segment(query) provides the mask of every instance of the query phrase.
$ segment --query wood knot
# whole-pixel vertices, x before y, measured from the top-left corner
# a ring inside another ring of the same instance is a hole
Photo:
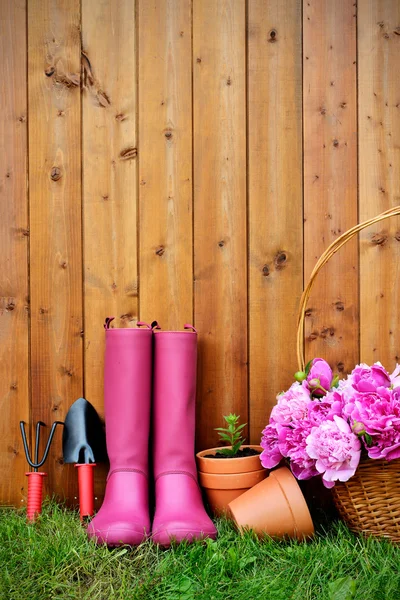
[[[329,335],[330,337],[334,336],[335,331],[333,327],[323,327],[321,331],[320,336],[322,339],[326,339]]]
[[[126,314],[122,314],[120,317],[121,320],[130,321],[132,321],[134,317],[133,316],[131,313],[124,313]]]
[[[340,104],[340,108],[344,109],[345,107],[346,109],[347,103],[345,102],[341,102]]]
[[[122,160],[131,160],[137,157],[137,148],[133,147],[128,147],[120,152],[119,157]]]
[[[277,33],[276,29],[272,29],[271,31],[270,29],[268,41],[270,43],[274,43],[278,41],[277,38]]]
[[[386,244],[388,240],[388,235],[384,233],[380,232],[373,234],[371,238],[371,242],[372,244],[382,246]]]
[[[197,63],[201,63],[202,61],[202,60],[199,56],[196,60]]]
[[[397,231],[394,237],[397,241],[400,241],[400,231]]]
[[[265,277],[269,276],[270,272],[269,266],[266,264],[264,265],[263,265],[262,269],[262,273],[264,277]]]
[[[336,301],[334,305],[336,310],[339,311],[343,311],[345,307],[344,308],[344,303],[341,301]]]
[[[17,387],[17,382],[12,382],[10,386],[10,390],[17,390],[18,386]]]
[[[63,261],[60,263],[60,267],[63,269],[66,269],[67,267],[67,261]]]
[[[227,82],[226,81],[227,86],[231,86],[232,85],[232,81],[231,77],[228,77]]]
[[[312,342],[316,340],[318,337],[318,333],[314,332],[312,332],[308,337],[308,339],[307,337],[308,342]]]
[[[53,66],[49,66],[44,72],[47,77],[51,77],[55,72],[55,67]]]
[[[287,254],[283,251],[279,251],[276,255],[274,261],[275,266],[276,270],[281,270],[286,267],[287,259]]]
[[[321,115],[325,115],[326,113],[327,112],[325,107],[320,107],[320,111],[319,111]]]
[[[170,140],[172,137],[172,132],[169,130],[167,130],[164,134],[166,139]]]
[[[62,176],[61,169],[58,167],[53,167],[51,171],[50,176],[53,181],[58,181]]]
[[[16,305],[15,301],[14,300],[10,300],[6,305],[5,307],[6,311],[13,311],[15,309]]]
[[[126,120],[127,118],[127,116],[121,113],[120,113],[116,115],[115,118],[117,121],[122,122]]]
[[[220,248],[224,247],[225,243],[225,242],[224,240],[220,240],[218,243],[218,245]]]
[[[338,147],[339,145],[339,141],[336,139],[333,140],[333,145],[334,147]]]
[[[341,374],[344,370],[344,364],[341,360],[340,362],[338,362],[336,366],[337,366],[337,369]]]
[[[158,256],[163,256],[165,252],[165,247],[162,245],[161,245],[156,248],[155,253]]]
[[[308,308],[307,310],[306,308],[305,314],[304,312],[305,316],[306,317],[311,317],[313,312],[313,309],[312,308]]]

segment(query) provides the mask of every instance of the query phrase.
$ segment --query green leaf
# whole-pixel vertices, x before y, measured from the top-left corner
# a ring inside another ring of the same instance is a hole
[[[305,368],[306,377],[307,376],[308,376],[312,363],[314,359],[311,359],[307,364]]]
[[[241,431],[247,424],[246,422],[245,424],[243,424],[237,427],[237,431]]]
[[[328,584],[329,600],[351,600],[355,597],[356,587],[356,581],[351,578],[350,576],[346,576],[335,580]]]
[[[219,452],[224,455],[229,456],[233,456],[234,454],[233,449],[231,448],[222,448],[218,450],[220,451]]]
[[[233,445],[232,449],[234,456],[237,453],[240,448],[242,444],[242,443],[241,439],[239,442],[234,445]]]
[[[339,385],[339,375],[335,375],[331,383],[331,388],[337,388]]]
[[[220,433],[219,436],[222,440],[228,440],[228,443],[231,439],[231,436],[226,433]]]
[[[373,442],[372,436],[367,433],[365,433],[364,436],[364,440],[367,447],[371,447]]]

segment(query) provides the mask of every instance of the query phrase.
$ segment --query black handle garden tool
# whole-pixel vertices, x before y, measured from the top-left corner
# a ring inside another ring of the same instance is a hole
[[[43,465],[47,458],[55,430],[58,424],[64,424],[60,421],[53,422],[42,459],[39,461],[38,452],[39,454],[40,430],[40,426],[46,426],[44,422],[39,421],[36,426],[36,436],[34,457],[34,461],[32,461],[28,447],[25,430],[25,425],[24,421],[20,421],[20,426],[26,459],[28,463],[34,470],[27,473],[28,481],[27,516],[29,521],[34,521],[37,515],[41,513],[42,503],[43,477],[47,476],[47,473],[37,471]]]
[[[85,398],[80,398],[71,405],[65,419],[63,437],[63,458],[65,463],[74,463],[78,470],[79,503],[81,520],[88,516],[92,516],[94,512],[94,468],[97,462],[105,462],[107,458],[105,435],[104,429],[98,414],[93,406]]]

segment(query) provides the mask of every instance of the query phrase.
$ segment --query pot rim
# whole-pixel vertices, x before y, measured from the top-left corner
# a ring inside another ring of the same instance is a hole
[[[227,473],[223,474],[217,473],[205,473],[200,471],[198,472],[199,482],[202,488],[216,490],[239,489],[248,489],[260,482],[267,476],[267,471],[257,470],[255,471],[249,471],[241,473]]]
[[[259,458],[262,451],[262,447],[258,445],[250,445],[243,444],[241,448],[253,448],[260,452],[259,454],[243,457],[233,457],[221,459],[209,457],[205,457],[206,454],[214,454],[224,446],[212,448],[200,451],[196,454],[196,458],[198,470],[204,473],[219,473],[223,474],[230,473],[238,473],[252,471],[263,471],[264,469]]]

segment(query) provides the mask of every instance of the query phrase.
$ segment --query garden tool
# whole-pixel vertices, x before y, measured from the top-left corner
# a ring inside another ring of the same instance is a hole
[[[105,462],[107,458],[105,435],[102,423],[94,407],[85,398],[78,398],[71,406],[65,418],[63,434],[63,458],[65,463],[74,463],[78,471],[79,504],[80,512],[80,520],[92,516],[94,512],[94,469],[97,461]]]
[[[105,498],[99,511],[88,526],[88,536],[113,547],[122,544],[137,545],[147,537],[150,531],[149,503],[148,498],[148,446],[150,419],[152,352],[152,330],[150,325],[138,322],[138,328],[109,328],[113,318],[107,318],[104,326],[106,340],[104,374],[104,401],[107,451],[110,463],[110,468],[106,484]]]
[[[36,426],[36,435],[34,461],[32,461],[28,447],[25,430],[25,425],[24,421],[20,421],[20,426],[25,454],[28,464],[34,469],[33,472],[26,473],[28,480],[27,516],[29,521],[36,520],[36,515],[41,513],[42,507],[42,500],[43,478],[48,474],[37,470],[43,465],[47,458],[55,430],[58,424],[64,424],[60,421],[55,421],[52,425],[43,456],[39,462],[38,452],[39,454],[40,430],[40,426],[46,426],[44,422],[39,421]]]
[[[195,410],[196,388],[197,336],[195,328],[190,325],[184,325],[185,331],[160,331],[157,327],[154,331],[153,431],[153,452],[155,491],[155,513],[153,523],[153,540],[163,546],[169,546],[172,539],[179,542],[185,539],[189,541],[209,537],[216,538],[216,529],[204,509],[201,492],[198,484],[195,457]]]

